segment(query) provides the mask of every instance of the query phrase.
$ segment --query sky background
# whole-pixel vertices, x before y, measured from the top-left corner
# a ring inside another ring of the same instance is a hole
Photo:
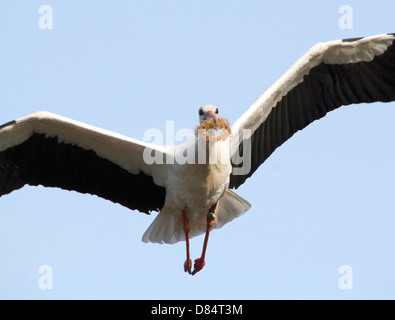
[[[206,257],[206,267],[194,277],[184,274],[185,243],[170,245],[147,244],[141,243],[141,236],[155,218],[93,196],[39,187],[27,187],[0,198],[0,299],[391,299],[395,299],[395,207],[394,198],[395,176],[395,103],[348,106],[335,111],[298,133],[277,150],[237,192],[253,205],[243,216],[211,234]],[[0,3],[0,124],[40,110],[45,110],[139,139],[147,129],[155,128],[164,131],[166,120],[175,121],[175,129],[194,129],[198,120],[197,110],[203,104],[217,104],[220,108],[220,114],[233,122],[284,72],[306,51],[317,42],[395,32],[394,1],[64,1],[8,0]],[[39,7],[48,4],[53,8],[53,30],[39,29]],[[39,288],[39,267],[47,264],[52,268],[53,290],[44,290]],[[352,267],[352,290],[339,288],[339,268],[345,265]],[[340,29],[339,24],[341,5],[350,5],[353,14],[352,29]],[[203,236],[191,240],[191,258],[200,256]]]

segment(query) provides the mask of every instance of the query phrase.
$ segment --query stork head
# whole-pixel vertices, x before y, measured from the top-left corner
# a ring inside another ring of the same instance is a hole
[[[214,105],[204,105],[206,106],[202,106],[199,110],[199,122],[200,124],[204,122],[206,119],[210,118],[214,120],[215,121],[217,121],[218,117],[218,107]]]

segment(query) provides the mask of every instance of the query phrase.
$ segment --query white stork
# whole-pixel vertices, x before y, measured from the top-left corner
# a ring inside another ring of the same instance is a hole
[[[160,211],[143,236],[143,242],[170,243],[185,240],[187,257],[184,268],[187,273],[194,274],[203,268],[208,238],[211,228],[218,228],[247,211],[250,207],[249,203],[230,190],[243,184],[274,151],[295,133],[338,107],[355,103],[395,101],[395,34],[385,34],[361,38],[319,43],[309,50],[242,115],[230,129],[224,120],[218,116],[218,108],[212,104],[199,109],[200,127],[196,136],[179,145],[169,146],[159,146],[136,140],[47,112],[39,112],[0,126],[0,197],[28,184],[59,188],[93,194],[120,204],[128,208],[143,212]],[[189,251],[189,238],[205,233],[202,255],[195,262],[193,272]],[[185,157],[183,162],[177,161],[177,156]],[[164,159],[164,161],[150,161],[153,159]]]

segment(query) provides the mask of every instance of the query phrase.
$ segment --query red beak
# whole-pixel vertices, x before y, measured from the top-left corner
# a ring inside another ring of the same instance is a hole
[[[216,114],[211,111],[208,111],[206,114],[205,119],[210,118],[214,120],[215,122],[217,119],[217,118]]]

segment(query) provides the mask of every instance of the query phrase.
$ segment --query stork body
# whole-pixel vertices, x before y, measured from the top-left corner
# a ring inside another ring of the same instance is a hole
[[[235,194],[228,189],[232,167],[230,159],[231,152],[230,148],[231,135],[222,128],[219,134],[215,129],[204,134],[197,134],[196,139],[191,139],[175,147],[174,156],[177,160],[179,154],[187,154],[186,161],[180,164],[176,161],[167,171],[165,180],[166,194],[165,205],[151,225],[143,235],[143,242],[172,243],[182,240],[186,240],[187,258],[184,268],[186,272],[194,274],[204,267],[204,259],[209,233],[212,227],[219,228],[236,217],[247,211],[251,207],[248,202]],[[189,247],[189,239],[204,232],[206,233],[201,257],[195,261],[195,270],[191,272],[191,267]],[[214,122],[214,127],[218,117],[215,111],[219,109],[211,104],[200,109],[200,124],[205,123],[207,114]]]

